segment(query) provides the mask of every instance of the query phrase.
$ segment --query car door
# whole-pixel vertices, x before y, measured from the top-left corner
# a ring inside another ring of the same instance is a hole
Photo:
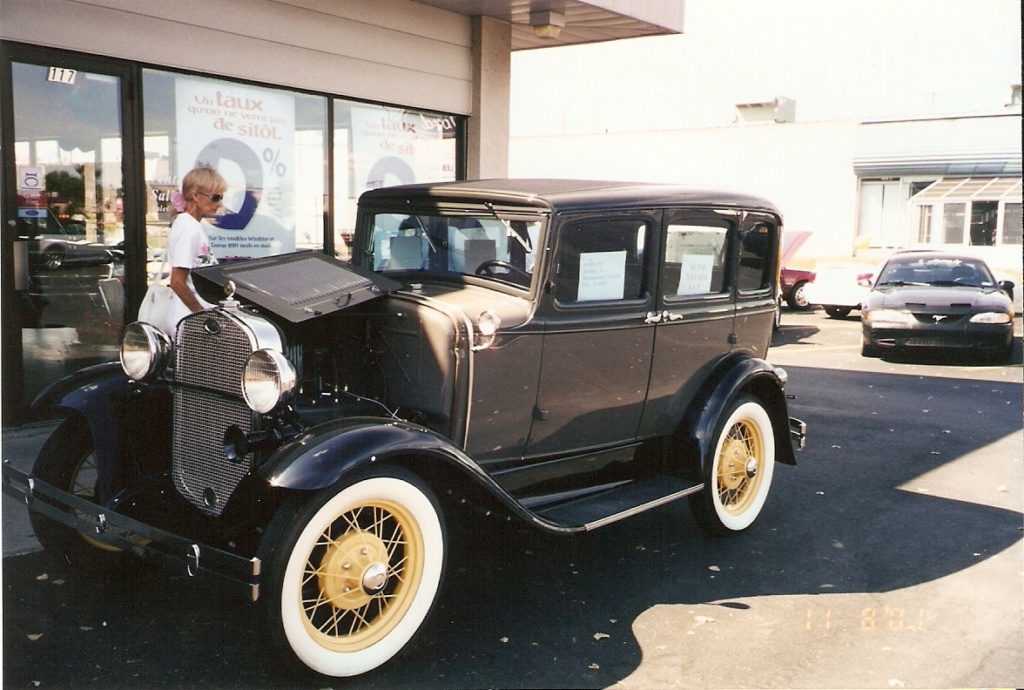
[[[735,335],[734,350],[741,350],[757,357],[765,358],[770,341],[775,313],[779,264],[781,225],[778,218],[770,214],[758,212],[746,212],[742,220],[737,251],[738,256],[736,280],[736,310],[733,331]]]
[[[676,209],[666,211],[659,258],[659,275],[654,317],[657,321],[650,386],[640,429],[642,437],[665,434],[672,431],[706,375],[732,348],[734,314],[733,286],[735,273],[732,269],[740,218],[739,212],[728,210]]]
[[[654,335],[653,325],[646,319],[653,305],[649,283],[648,248],[660,221],[660,211],[575,216],[561,220],[556,229],[553,260],[548,263],[548,273],[538,317],[545,327],[537,400],[526,455],[534,458],[585,451],[634,441],[647,392]]]

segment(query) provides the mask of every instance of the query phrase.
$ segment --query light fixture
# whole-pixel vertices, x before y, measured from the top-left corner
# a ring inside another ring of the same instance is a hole
[[[561,30],[565,25],[565,19],[563,14],[550,11],[539,11],[530,13],[530,24],[533,29],[534,34],[539,38],[550,39],[557,39]]]

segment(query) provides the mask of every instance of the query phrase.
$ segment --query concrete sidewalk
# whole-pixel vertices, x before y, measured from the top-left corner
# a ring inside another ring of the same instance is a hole
[[[46,422],[2,429],[2,460],[24,471],[30,471],[39,450],[59,422]],[[28,510],[14,498],[5,494],[2,500],[2,553],[3,557],[20,555],[40,550],[40,546],[35,538],[28,516]]]

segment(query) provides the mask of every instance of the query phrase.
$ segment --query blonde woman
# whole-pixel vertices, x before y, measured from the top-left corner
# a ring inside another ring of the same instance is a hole
[[[188,172],[183,178],[181,192],[175,192],[171,197],[172,207],[176,213],[169,232],[165,259],[170,269],[170,286],[181,303],[175,305],[169,321],[174,324],[190,313],[207,309],[213,306],[200,298],[194,287],[191,272],[195,268],[216,263],[216,258],[211,254],[209,238],[204,227],[204,219],[215,216],[220,209],[227,184],[223,177],[215,170],[205,167],[197,167]]]

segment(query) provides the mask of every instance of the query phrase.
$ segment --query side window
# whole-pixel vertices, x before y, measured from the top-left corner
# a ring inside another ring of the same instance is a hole
[[[666,230],[666,246],[662,271],[661,289],[662,297],[667,299],[720,294],[726,290],[727,227],[704,224],[669,224]]]
[[[648,233],[647,221],[618,219],[609,221],[570,221],[563,225],[558,246],[555,268],[555,299],[561,303],[576,303],[615,300],[641,299],[645,293],[643,262],[645,241]]]
[[[776,241],[777,229],[775,225],[765,222],[756,222],[752,224],[746,224],[741,234],[738,276],[738,286],[741,293],[755,292],[768,289],[772,283],[772,272],[775,268],[772,259]]]

